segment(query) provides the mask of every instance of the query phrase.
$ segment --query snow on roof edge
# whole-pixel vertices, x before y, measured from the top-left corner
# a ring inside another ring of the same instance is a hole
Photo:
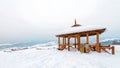
[[[59,33],[54,34],[57,36],[58,35],[68,34],[73,33],[84,32],[89,31],[98,30],[107,29],[105,27],[96,25],[92,26],[94,25],[90,26],[89,24],[89,26],[85,26],[73,27],[68,28],[58,32]]]

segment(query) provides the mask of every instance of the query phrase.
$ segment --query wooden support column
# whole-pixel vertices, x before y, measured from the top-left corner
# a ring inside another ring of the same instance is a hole
[[[70,51],[70,36],[68,36],[68,51]]]
[[[65,46],[66,49],[66,47],[66,37],[64,38],[65,40],[64,39],[65,43],[64,42]]]
[[[87,32],[86,37],[86,44],[89,44],[89,36]]]
[[[99,52],[102,52],[100,50],[99,39],[99,35],[98,31],[96,36],[97,48],[97,52],[101,53]]]
[[[65,40],[65,37],[63,35],[63,39],[62,42],[63,40],[62,48],[64,49],[66,47],[65,42],[66,44]]]
[[[63,40],[62,44],[63,42],[63,46],[65,43],[64,38],[63,36],[62,42]]]
[[[75,40],[74,44],[75,42],[75,49],[76,47],[76,36],[74,40]]]
[[[58,37],[58,48],[60,48],[60,37]]]
[[[112,51],[112,55],[116,54],[115,53],[115,47],[113,46],[111,47]]]
[[[80,34],[77,35],[78,47],[78,51],[80,47]]]

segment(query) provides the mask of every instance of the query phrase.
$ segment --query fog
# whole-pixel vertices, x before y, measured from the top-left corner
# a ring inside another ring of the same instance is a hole
[[[65,28],[68,27],[72,26],[74,24],[74,20],[76,19],[78,23],[85,26],[86,25],[101,25],[106,27],[107,28],[106,32],[101,36],[106,37],[119,37],[120,33],[119,30],[120,30],[119,26],[120,28],[120,1],[118,0],[0,0],[0,43],[7,42],[27,41],[38,40],[44,41],[47,40],[52,40],[56,39],[55,36],[55,32],[56,32]]]

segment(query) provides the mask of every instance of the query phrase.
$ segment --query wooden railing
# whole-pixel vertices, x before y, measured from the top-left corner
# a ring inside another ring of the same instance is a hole
[[[97,49],[97,44],[80,44],[80,47],[78,47],[78,44],[71,44],[70,45],[69,47],[75,47],[75,45],[76,45],[78,50],[80,50],[81,47],[84,47],[84,51],[85,53],[89,53],[91,51],[96,51]],[[100,52],[102,50],[103,51],[110,54],[114,55],[115,53],[115,47],[113,46],[107,45],[109,46],[103,46],[100,44],[99,43],[100,47]],[[60,48],[57,49],[60,50],[65,50],[63,49],[68,48],[68,45],[68,44],[64,45],[66,44],[60,44]],[[107,50],[111,50],[111,54],[109,51]],[[87,46],[87,47],[86,48],[86,46]]]

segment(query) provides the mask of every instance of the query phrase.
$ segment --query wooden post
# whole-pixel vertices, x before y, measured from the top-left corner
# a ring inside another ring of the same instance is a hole
[[[64,38],[65,40],[64,39],[65,42],[65,49],[66,47],[66,37]]]
[[[75,38],[75,49],[76,47],[76,36]]]
[[[60,37],[58,37],[58,48],[60,48]]]
[[[89,36],[87,32],[86,37],[86,44],[89,44]]]
[[[80,47],[80,34],[77,35],[78,45],[78,51]]]
[[[64,50],[65,46],[65,37],[63,35],[63,42],[62,47]]]
[[[111,47],[112,51],[112,55],[116,54],[115,53],[115,49],[114,46]]]
[[[62,44],[63,42],[63,46],[65,42],[64,41],[64,36],[62,40],[63,41]]]
[[[96,36],[97,48],[97,52],[99,52],[100,54],[101,51],[99,43],[99,34],[98,31]]]
[[[70,51],[70,36],[68,36],[68,51]]]

